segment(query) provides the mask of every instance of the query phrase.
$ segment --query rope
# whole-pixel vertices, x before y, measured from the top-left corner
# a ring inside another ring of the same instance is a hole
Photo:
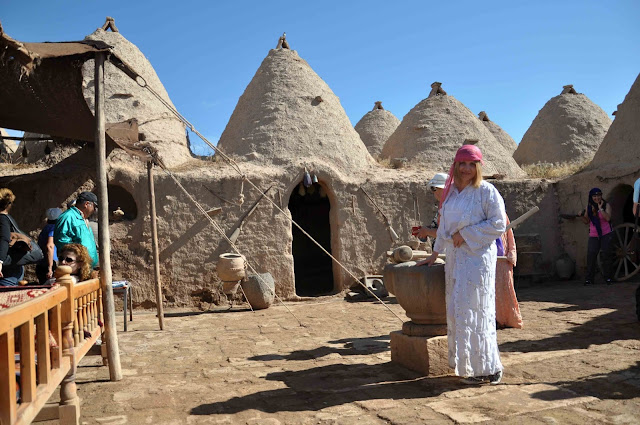
[[[245,176],[236,161],[231,158],[222,151],[194,128],[194,126],[171,105],[167,102],[157,93],[147,85],[146,81],[139,75],[135,81],[142,87],[150,91],[155,97],[193,132],[199,137],[234,169],[242,178],[243,184],[245,180],[249,185],[260,193],[263,193],[254,183]],[[265,197],[269,202],[306,236],[314,243],[352,278],[367,291],[401,322],[405,322],[399,316],[370,289],[364,284],[345,266],[339,261],[290,217],[272,200],[268,197]],[[232,247],[236,252],[241,255],[239,251],[214,221],[169,171],[162,167],[165,172],[170,175],[175,182],[187,195],[203,214],[207,216],[216,229]],[[297,318],[301,326],[304,326],[301,321]],[[255,270],[250,266],[251,270],[256,274]]]

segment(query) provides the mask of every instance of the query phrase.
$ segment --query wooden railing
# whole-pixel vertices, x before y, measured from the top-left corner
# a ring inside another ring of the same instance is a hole
[[[71,269],[67,266],[61,266],[56,271],[56,280],[61,286],[38,297],[0,312],[0,425],[29,424],[36,417],[58,385],[61,385],[59,413],[60,424],[79,424],[79,401],[76,390],[75,378],[76,366],[101,334],[102,312],[100,280],[94,279],[74,284],[70,275]],[[20,371],[19,378],[20,400],[17,395],[16,371]],[[19,352],[19,362],[15,364]]]

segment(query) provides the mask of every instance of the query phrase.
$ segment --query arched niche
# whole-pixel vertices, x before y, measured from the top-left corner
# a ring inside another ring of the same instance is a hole
[[[134,220],[138,214],[138,208],[135,199],[131,193],[121,186],[113,184],[108,184],[108,190],[109,204],[108,208],[111,220]],[[122,216],[112,213],[118,209],[120,209],[124,214]]]

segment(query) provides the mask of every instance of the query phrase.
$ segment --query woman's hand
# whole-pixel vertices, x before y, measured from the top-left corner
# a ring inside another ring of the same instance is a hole
[[[608,203],[604,209],[602,207],[603,202],[601,202],[598,204],[599,212],[600,210],[602,216],[605,220],[609,222],[611,219],[611,209],[609,204]]]
[[[459,232],[459,231],[452,235],[452,239],[454,247],[459,247],[465,243],[465,240],[464,240],[464,239]]]
[[[53,273],[51,265],[48,269],[47,273],[46,275],[47,279],[51,279],[53,277]]]
[[[419,231],[416,236],[419,238],[425,239],[429,237],[435,238],[437,233],[437,229],[422,227]]]
[[[434,251],[430,256],[423,260],[416,262],[416,266],[426,265],[430,266],[433,265],[437,258],[439,253]]]
[[[2,273],[2,268],[3,264],[1,262],[0,265],[0,278],[4,277]]]

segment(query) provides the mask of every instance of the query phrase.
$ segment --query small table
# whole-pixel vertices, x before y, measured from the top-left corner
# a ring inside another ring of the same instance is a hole
[[[131,291],[132,286],[128,281],[123,281],[126,283],[113,287],[113,294],[123,294],[123,301],[124,323],[124,331],[127,332],[127,308],[129,311],[129,321],[134,320],[132,315],[133,309]]]

